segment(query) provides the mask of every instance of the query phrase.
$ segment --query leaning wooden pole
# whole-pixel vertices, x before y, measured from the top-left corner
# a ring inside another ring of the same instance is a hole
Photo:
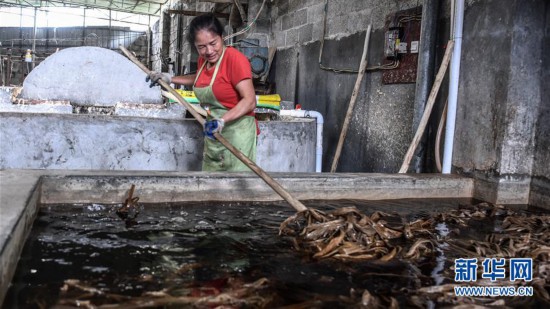
[[[367,67],[368,57],[368,47],[370,39],[371,25],[369,25],[366,32],[364,46],[360,64],[359,72],[356,81],[349,104],[342,129],[340,135],[335,155],[332,164],[330,172],[332,173],[336,172],[337,167],[343,146],[344,141],[346,137],[354,107],[361,85],[361,83]]]
[[[270,187],[299,212],[307,210],[308,208],[286,190],[262,169],[240,151],[236,148],[219,133],[214,133],[214,135],[219,142],[223,145],[234,155],[246,165],[255,173],[267,183]],[[160,79],[158,83],[176,98],[180,104],[182,104],[201,125],[204,125],[205,119],[176,91],[167,83]],[[120,46],[121,51],[133,62],[147,74],[151,71],[143,64],[136,59],[127,49],[122,46]]]
[[[423,134],[428,121],[438,93],[440,87],[448,67],[451,57],[454,44],[452,40],[447,43],[447,48],[445,54],[433,85],[423,114],[415,135],[408,149],[401,167],[398,173],[407,173],[411,160]]]

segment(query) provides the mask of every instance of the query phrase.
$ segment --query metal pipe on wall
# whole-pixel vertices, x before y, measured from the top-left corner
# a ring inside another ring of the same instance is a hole
[[[7,52],[6,67],[6,78],[5,85],[10,86],[11,82],[12,68],[12,48],[8,48]],[[12,41],[12,45],[13,47],[13,43]]]
[[[147,29],[146,36],[147,41],[146,44],[147,51],[146,56],[146,66],[150,69],[152,69],[151,59],[152,39],[152,32],[150,24]],[[150,23],[150,15],[149,17],[149,25]]]
[[[35,6],[34,11],[33,30],[32,49],[32,69],[36,68],[35,67],[36,57],[36,43],[37,25],[37,9]]]
[[[182,68],[184,66],[182,53],[184,45],[184,37],[185,33],[184,20],[184,15],[177,15],[177,41],[175,51],[175,62],[173,67],[174,75],[183,75]],[[183,9],[183,3],[180,3],[180,9]]]
[[[109,24],[108,41],[108,45],[107,43],[108,48],[114,48],[114,47],[112,43],[113,41],[112,36],[112,12],[110,8],[109,11]]]
[[[23,19],[22,21],[23,15],[23,7],[20,7],[20,19],[19,36],[19,40],[20,38],[19,45],[19,50],[22,51],[23,49],[23,44],[22,46],[23,38]]]
[[[448,108],[447,115],[443,160],[442,173],[447,174],[451,173],[452,158],[454,143],[454,139],[458,93],[460,67],[461,51],[464,13],[464,0],[454,0],[455,4],[452,9],[453,11],[454,21],[452,37],[455,43],[450,66],[449,83]]]
[[[435,54],[437,22],[440,1],[436,0],[423,0],[420,40],[420,45],[418,57],[418,64],[415,93],[413,124],[413,132],[416,132],[423,114],[434,78]],[[419,144],[412,163],[412,167],[416,173],[421,173],[425,167],[423,165],[426,152],[426,135],[424,135]]]
[[[49,17],[49,11],[46,10],[44,13],[45,17],[46,23],[44,30],[45,39],[44,46],[45,44],[44,51],[45,57],[47,57],[49,50],[49,28],[50,28],[48,23]]]
[[[0,53],[0,76],[1,86],[5,86],[5,77],[4,62],[4,58]]]
[[[80,45],[84,46],[86,42],[85,43],[86,33],[86,8],[83,8],[83,17],[82,34],[82,44]]]

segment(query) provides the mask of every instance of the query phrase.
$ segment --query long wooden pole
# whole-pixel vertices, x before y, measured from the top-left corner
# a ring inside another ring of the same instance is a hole
[[[219,142],[223,145],[234,155],[246,165],[261,178],[276,192],[294,208],[299,212],[307,210],[307,207],[294,197],[270,176],[239,150],[236,148],[219,133],[214,133],[214,135]],[[205,119],[176,91],[167,83],[162,80],[158,80],[159,84],[165,89],[177,98],[178,102],[183,105],[200,124],[204,126]],[[147,74],[149,74],[150,70],[133,56],[127,49],[120,45],[120,48],[124,54]]]
[[[349,104],[339,139],[335,155],[332,164],[330,172],[333,173],[335,172],[338,164],[342,149],[345,138],[346,137],[354,107],[360,88],[363,77],[366,70],[368,59],[368,47],[370,39],[371,25],[369,25],[366,32],[364,46],[360,64],[359,72],[356,81]]]
[[[423,134],[428,121],[437,96],[439,90],[447,69],[450,61],[454,44],[452,40],[447,43],[446,51],[443,58],[442,63],[437,74],[433,85],[423,114],[415,135],[408,149],[401,167],[398,173],[405,173],[407,172],[412,158],[420,140]]]
[[[448,100],[446,100],[440,121],[438,127],[436,135],[435,150],[435,161],[438,172],[441,173],[442,171],[441,154],[440,150],[441,140],[442,133],[445,126],[447,110],[448,108]]]

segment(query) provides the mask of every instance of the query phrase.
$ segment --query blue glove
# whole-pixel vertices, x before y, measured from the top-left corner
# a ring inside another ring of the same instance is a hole
[[[214,133],[221,133],[225,123],[223,119],[219,119],[215,118],[205,122],[204,127],[204,135],[209,138],[214,140],[216,139],[214,135]]]

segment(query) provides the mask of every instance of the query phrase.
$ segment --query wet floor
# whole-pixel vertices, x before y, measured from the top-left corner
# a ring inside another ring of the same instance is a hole
[[[438,277],[438,267],[443,269],[451,267],[431,258],[414,265],[404,261],[378,262],[347,262],[326,260],[318,261],[295,250],[289,237],[278,236],[279,224],[296,212],[289,205],[282,203],[196,203],[153,205],[140,205],[141,210],[135,222],[124,222],[114,213],[119,205],[48,205],[42,207],[25,247],[3,308],[36,308],[76,306],[79,300],[86,299],[88,305],[104,305],[131,302],[132,298],[140,298],[160,292],[174,296],[202,296],[223,291],[265,278],[269,281],[269,286],[256,295],[269,300],[260,304],[274,307],[310,303],[308,307],[329,308],[346,308],[361,301],[361,291],[367,289],[376,295],[392,295],[401,306],[408,306],[406,291],[432,285],[449,283],[447,279]],[[399,201],[308,201],[305,205],[324,211],[351,205],[368,214],[378,210],[397,214],[404,220],[408,221],[455,209],[461,204],[472,204],[470,200],[403,200]],[[478,235],[484,234],[484,228],[493,229],[485,223],[479,225]],[[238,307],[254,307],[260,303],[241,303]],[[74,280],[76,288],[67,284],[67,280]],[[473,231],[469,237],[477,237]],[[428,307],[434,303],[422,303]]]

